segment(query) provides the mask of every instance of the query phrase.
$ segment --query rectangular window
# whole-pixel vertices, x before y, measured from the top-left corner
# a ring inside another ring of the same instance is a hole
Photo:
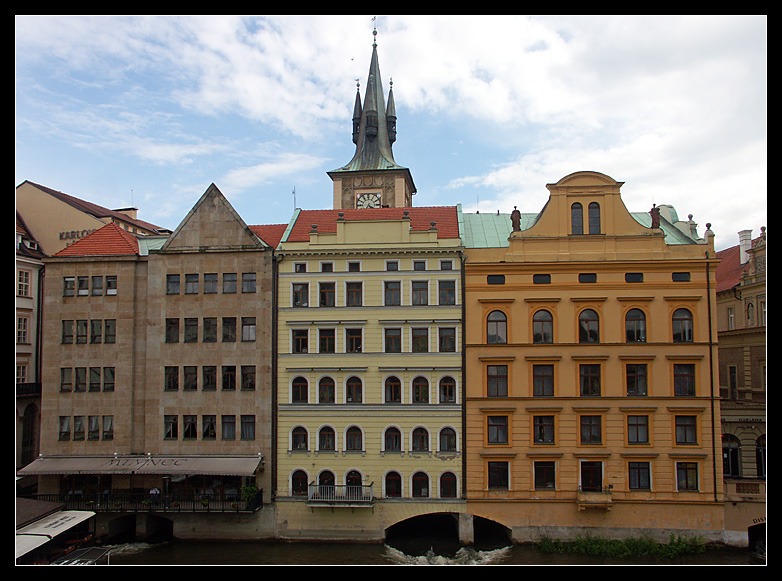
[[[251,342],[255,341],[256,337],[256,317],[242,317],[241,321],[242,327],[242,342]]]
[[[164,439],[169,440],[176,440],[178,437],[178,417],[175,415],[164,415]]]
[[[236,431],[236,420],[234,415],[221,415],[221,440],[235,440],[236,436],[235,429]]]
[[[92,283],[91,284],[91,296],[103,296],[103,276],[92,276],[91,279]]]
[[[216,440],[216,415],[202,415],[202,440]]]
[[[165,325],[165,343],[179,343],[179,318],[166,318]]]
[[[77,279],[77,296],[88,296],[89,292],[89,277],[85,276],[78,276]]]
[[[242,365],[241,368],[241,389],[246,391],[250,391],[255,390],[256,383],[256,369],[254,365]]]
[[[183,371],[183,391],[197,391],[197,366],[184,366]]]
[[[237,291],[237,273],[223,273],[223,288],[222,292],[225,294],[235,294]]]
[[[168,295],[179,294],[180,290],[180,274],[170,274],[166,276],[166,294]]]
[[[218,291],[218,277],[217,273],[205,273],[204,276],[204,294],[216,294]]]
[[[360,307],[363,303],[363,283],[359,282],[348,282],[346,285],[346,307]]]
[[[649,444],[649,418],[645,415],[630,415],[627,417],[628,431],[628,444]]]
[[[509,487],[509,463],[506,461],[490,461],[488,464],[488,489],[498,489],[507,490]]]
[[[335,307],[335,282],[323,282],[319,284],[319,307]]]
[[[94,392],[100,391],[101,385],[101,367],[89,367],[89,391]]]
[[[682,491],[696,491],[699,489],[698,484],[698,466],[697,462],[676,462],[677,482],[677,490]]]
[[[674,396],[695,396],[695,364],[674,364]]]
[[[533,364],[533,396],[538,397],[553,397],[554,393],[554,364]]]
[[[84,416],[74,416],[73,421],[73,441],[83,441],[85,434],[85,427],[84,423],[85,419]]]
[[[429,351],[428,346],[429,341],[427,328],[414,328],[411,330],[412,348],[412,353],[426,353]]]
[[[601,416],[592,415],[580,416],[580,441],[582,445],[596,445],[602,443]]]
[[[217,341],[217,317],[203,317],[203,343],[213,343]]]
[[[69,392],[72,390],[73,380],[73,372],[72,368],[61,368],[61,375],[60,392]]]
[[[292,307],[308,307],[308,283],[296,283],[292,285]]]
[[[86,391],[87,377],[87,368],[83,367],[76,367],[75,370],[75,376],[74,391],[78,392],[82,392]]]
[[[626,376],[627,396],[647,396],[647,364],[626,364]]]
[[[104,322],[104,344],[114,344],[116,341],[116,319],[105,319]]]
[[[508,416],[487,416],[487,440],[489,444],[508,444]]]
[[[536,490],[555,490],[555,461],[534,461],[534,484]]]
[[[67,416],[59,416],[59,433],[58,437],[59,441],[67,441],[71,439],[70,425],[71,419]]]
[[[184,343],[193,343],[198,341],[198,318],[184,318]]]
[[[113,415],[103,415],[102,418],[103,429],[102,436],[102,440],[113,440],[113,434],[114,436],[113,427]]]
[[[74,339],[73,320],[62,320],[62,327],[61,344],[72,344]]]
[[[384,329],[385,347],[385,353],[401,353],[401,329],[397,328],[388,328]]]
[[[98,441],[100,436],[100,416],[88,416],[88,421],[87,428],[88,426],[87,437],[88,441]]]
[[[222,390],[236,390],[236,366],[222,366]]]
[[[412,281],[412,305],[421,306],[428,305],[428,281]]]
[[[439,305],[456,305],[455,285],[455,281],[439,281]]]
[[[644,462],[630,461],[628,465],[629,486],[630,490],[651,490],[651,477],[650,462]]]
[[[63,277],[63,296],[75,296],[75,277],[69,276],[67,277]]]
[[[174,366],[166,366],[164,370],[164,389],[167,391],[174,391],[178,390],[179,384],[179,371],[178,367]]]
[[[401,282],[397,281],[384,281],[384,306],[397,306],[401,304]]]
[[[76,320],[76,344],[86,344],[88,336],[88,320]]]
[[[308,353],[308,329],[293,329],[292,332],[292,353]]]
[[[319,353],[335,353],[335,329],[319,329]]]
[[[256,293],[256,273],[252,272],[253,273],[242,273],[242,293]]]
[[[217,383],[216,374],[217,369],[216,366],[202,366],[202,391],[212,391],[216,390]]]
[[[117,294],[117,275],[110,275],[106,277],[106,296],[112,296]]]
[[[345,329],[346,343],[346,352],[351,353],[362,353],[362,329]]]
[[[456,352],[456,329],[451,327],[444,327],[438,329],[439,338],[438,343],[438,348],[439,352]]]
[[[113,392],[115,388],[115,367],[103,367],[103,392]]]
[[[222,342],[236,342],[236,317],[222,317]]]
[[[185,274],[185,294],[198,294],[199,290],[199,274]]]
[[[255,415],[242,415],[240,420],[241,422],[241,440],[255,440]]]
[[[507,397],[508,393],[508,365],[487,365],[487,397]]]
[[[580,364],[580,396],[600,396],[601,392],[601,368],[600,364]]]
[[[697,418],[694,416],[675,416],[675,425],[676,443],[680,445],[693,445],[697,444]]]
[[[183,415],[183,440],[192,440],[197,439],[197,415]]]
[[[546,416],[533,416],[533,440],[535,444],[555,444],[555,433],[554,416],[548,415]]]

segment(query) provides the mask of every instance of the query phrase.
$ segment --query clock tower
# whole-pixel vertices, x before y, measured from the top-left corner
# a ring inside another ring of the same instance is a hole
[[[328,172],[333,182],[333,193],[334,209],[361,209],[387,207],[412,207],[412,197],[416,191],[409,168],[397,165],[393,157],[392,146],[396,139],[396,117],[393,93],[393,82],[390,86],[387,105],[384,98],[377,53],[377,45],[375,37],[363,104],[357,87],[353,118],[353,141],[356,145],[356,151],[351,161],[342,167]],[[378,35],[375,28],[373,35]]]

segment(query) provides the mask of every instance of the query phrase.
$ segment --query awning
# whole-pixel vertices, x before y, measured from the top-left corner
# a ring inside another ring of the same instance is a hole
[[[42,545],[53,538],[95,515],[92,511],[61,511],[49,515],[31,524],[16,530],[16,559]]]
[[[16,473],[22,475],[92,474],[145,474],[168,475],[231,475],[252,476],[261,464],[262,456],[258,454],[246,456],[175,456],[141,455],[93,456],[62,456],[40,457]]]

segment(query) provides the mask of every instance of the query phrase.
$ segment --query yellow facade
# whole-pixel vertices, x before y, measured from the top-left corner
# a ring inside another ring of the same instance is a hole
[[[417,230],[402,210],[369,210],[340,213],[336,211],[302,212],[296,215],[276,251],[278,263],[277,382],[277,490],[279,521],[300,522],[296,515],[312,503],[315,484],[334,485],[339,493],[347,485],[360,485],[373,499],[366,510],[387,498],[430,504],[434,501],[456,502],[462,491],[461,392],[461,243],[455,228],[456,208],[451,208],[453,235],[446,239],[437,227]],[[280,535],[309,536],[324,528],[336,536],[367,519],[336,501],[294,532],[280,531]],[[380,528],[377,513],[363,529]],[[409,209],[405,213],[419,215],[427,209]],[[301,224],[306,224],[306,232],[296,237]],[[336,525],[344,517],[354,524]],[[400,521],[409,510],[399,513]]]
[[[707,231],[707,239],[675,244],[675,225],[665,222],[665,229],[647,227],[627,211],[620,198],[620,183],[595,172],[580,172],[549,186],[550,200],[531,226],[514,232],[507,216],[508,241],[491,246],[466,242],[465,324],[466,352],[465,390],[467,459],[465,487],[469,513],[497,521],[512,530],[514,538],[527,541],[545,534],[562,537],[582,532],[582,528],[611,528],[614,536],[646,529],[664,534],[679,530],[712,537],[722,530],[722,482],[719,441],[719,408],[715,401],[716,333],[713,323],[714,286],[713,235]],[[582,204],[584,233],[574,233],[572,205]],[[594,207],[590,234],[587,210]]]

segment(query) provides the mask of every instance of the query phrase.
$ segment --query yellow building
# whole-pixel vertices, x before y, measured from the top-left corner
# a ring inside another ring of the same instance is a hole
[[[416,514],[463,511],[462,490],[461,262],[462,256],[456,207],[297,211],[277,248],[278,274],[277,372],[277,533],[284,538],[345,538],[382,539],[388,526]]]
[[[722,466],[719,460],[719,409],[717,399],[713,233],[707,230],[705,240],[693,236],[694,223],[679,222],[671,208],[666,206],[653,224],[651,213],[630,214],[620,198],[621,183],[597,172],[577,172],[549,185],[550,198],[539,215],[463,215],[465,247],[465,321],[466,493],[469,513],[504,524],[515,541],[534,540],[544,535],[566,539],[585,532],[615,537],[648,534],[666,539],[671,532],[719,539],[722,532]]]

